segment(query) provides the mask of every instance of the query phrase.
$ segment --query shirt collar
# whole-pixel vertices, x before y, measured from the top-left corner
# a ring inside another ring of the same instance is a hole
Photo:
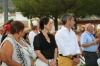
[[[69,29],[63,26],[62,25],[62,29],[69,31],[70,30]],[[71,29],[70,29],[71,32],[73,30]]]
[[[91,33],[87,31],[84,31],[87,33],[91,35],[93,33]]]

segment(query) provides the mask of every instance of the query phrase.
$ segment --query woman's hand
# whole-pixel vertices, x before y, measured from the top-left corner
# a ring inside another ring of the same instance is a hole
[[[56,64],[56,60],[54,60],[50,62],[50,66],[55,66]]]

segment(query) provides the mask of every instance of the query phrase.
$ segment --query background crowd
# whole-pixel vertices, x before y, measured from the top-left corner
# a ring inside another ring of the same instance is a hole
[[[52,28],[52,23],[49,18],[45,17],[46,18],[41,18],[39,21],[35,20],[32,21],[30,25],[31,25],[31,30],[25,31],[24,32],[25,27],[23,23],[19,21],[9,20],[1,27],[0,28],[0,56],[1,66],[38,66],[77,66],[77,65],[81,66],[80,63],[81,62],[80,59],[82,55],[85,59],[86,66],[98,66],[97,61],[97,60],[100,55],[100,33],[95,29],[94,31],[94,28],[91,23],[86,24],[84,28],[85,28],[84,30],[80,29],[76,30],[77,29],[73,29],[75,23],[74,16],[69,14],[66,14],[62,16],[62,21],[63,25],[61,29],[53,33],[50,33],[50,31]]]

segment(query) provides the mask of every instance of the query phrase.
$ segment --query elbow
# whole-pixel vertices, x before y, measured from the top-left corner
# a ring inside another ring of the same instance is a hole
[[[10,63],[11,61],[11,59],[9,58],[1,57],[1,61],[6,63]]]
[[[41,54],[41,52],[39,51],[35,51],[37,57],[38,55],[38,58]]]

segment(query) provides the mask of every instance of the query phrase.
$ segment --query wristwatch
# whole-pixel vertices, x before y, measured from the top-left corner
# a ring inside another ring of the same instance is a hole
[[[73,58],[77,58],[77,57],[75,54],[74,56],[72,56],[71,60],[75,59]]]

